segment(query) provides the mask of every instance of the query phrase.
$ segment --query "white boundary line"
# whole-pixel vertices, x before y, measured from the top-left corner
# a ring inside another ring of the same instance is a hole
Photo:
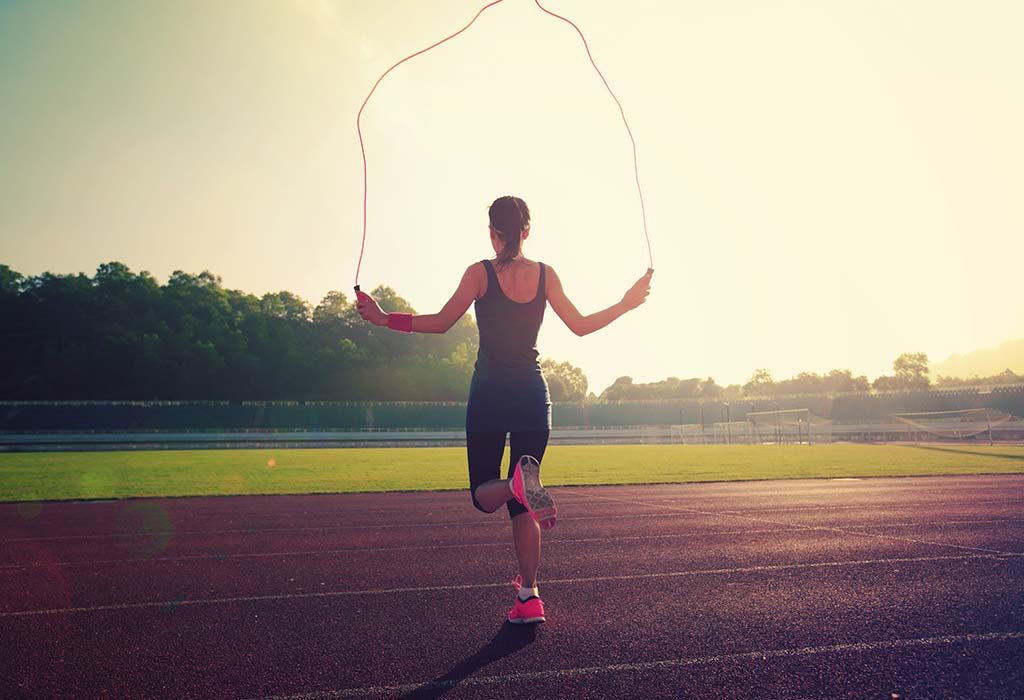
[[[1019,499],[1015,500],[1000,499],[998,500],[966,501],[950,501],[906,502],[894,501],[890,503],[869,502],[858,504],[827,506],[799,506],[775,508],[760,508],[732,509],[722,512],[739,513],[782,512],[813,512],[839,510],[867,510],[884,511],[893,509],[906,510],[922,507],[936,506],[947,507],[957,507],[979,505],[992,505],[1001,504],[1011,507],[1020,507],[1024,505],[1024,501]]]
[[[600,666],[567,668],[486,676],[472,676],[461,679],[437,680],[411,684],[387,686],[368,686],[348,689],[316,691],[298,694],[265,696],[259,700],[318,700],[324,698],[359,697],[402,694],[418,691],[446,690],[461,686],[476,687],[504,684],[514,681],[526,681],[576,679],[591,676],[624,672],[665,671],[670,669],[744,661],[764,661],[770,659],[806,657],[829,654],[856,653],[995,641],[1004,642],[1024,639],[1024,631],[959,634],[907,639],[884,640],[745,652],[697,657],[686,657],[653,661],[611,664]]]
[[[0,570],[5,570],[59,566],[99,565],[120,563],[228,559],[286,557],[290,556],[359,553],[374,553],[396,551],[418,551],[442,549],[486,547],[497,547],[508,548],[509,543],[503,540],[478,543],[460,543],[408,546],[298,550],[294,551],[189,555],[157,557],[143,557],[101,560],[90,560],[11,564],[0,564]],[[595,538],[547,538],[543,541],[546,547],[562,544],[644,540],[674,539],[755,534],[776,534],[802,530],[773,528],[761,530],[706,531],[671,534],[603,537]]]
[[[284,532],[308,532],[368,529],[402,529],[420,523],[329,525],[317,527],[294,527],[266,528],[256,527],[213,530],[167,530],[136,533],[106,533],[20,537],[0,540],[0,544],[15,542],[96,539],[106,539],[166,535],[245,534]],[[673,504],[679,499],[670,499],[668,503],[629,500],[615,497],[590,494],[588,499],[594,502],[609,501],[671,511],[666,513],[645,513],[566,517],[559,520],[563,523],[586,520],[622,519],[644,517],[669,517],[679,512],[709,516],[728,517],[743,517],[746,513],[769,512],[809,512],[852,509],[879,510],[887,509],[874,504],[766,509],[704,511]],[[920,505],[952,506],[965,505],[1005,504],[1009,506],[1021,505],[1021,501],[987,501],[925,504],[915,503],[893,504],[893,507],[904,511]],[[435,526],[468,527],[494,526],[501,525],[507,521],[492,519],[470,521],[440,521],[430,524]]]
[[[140,557],[97,560],[78,560],[6,564],[0,564],[0,571],[34,568],[65,567],[135,563],[263,558],[387,552],[488,547],[507,547],[508,543],[503,540],[475,543],[459,543],[406,546],[292,550],[273,552],[243,552],[190,555]],[[545,539],[546,546],[564,544],[677,539],[745,535],[800,533],[814,530],[809,526],[793,525],[783,528],[712,531],[697,531],[685,533],[587,538],[569,538],[549,537]],[[1017,523],[1024,524],[1024,519],[993,519],[989,520],[887,523],[869,526],[873,528],[930,527],[942,527],[962,525],[977,525]]]
[[[333,531],[367,529],[377,530],[386,529],[406,529],[422,525],[453,527],[503,526],[509,522],[507,518],[491,518],[472,521],[448,521],[428,522],[420,521],[398,524],[330,525],[315,527],[271,528],[246,528],[215,530],[167,530],[133,533],[109,533],[23,537],[0,540],[0,544],[15,542],[96,539],[105,539],[167,535],[248,534],[275,532]],[[560,523],[588,520],[633,519],[644,517],[671,517],[678,514],[673,510],[669,512],[567,517],[558,519]]]
[[[683,513],[737,518],[756,523],[783,526],[811,531],[831,532],[844,535],[885,539],[907,543],[920,544],[950,548],[961,550],[981,552],[1007,557],[1024,556],[1024,553],[1011,552],[979,547],[973,547],[941,542],[935,542],[913,538],[893,536],[877,533],[852,531],[834,527],[817,525],[802,525],[744,515],[740,513],[727,511],[705,511],[680,507],[660,506],[664,508],[671,508]],[[601,497],[607,500],[649,507],[648,503],[609,497]]]
[[[282,600],[328,598],[391,594],[436,592],[498,588],[504,588],[509,585],[503,582],[447,585],[442,586],[402,587],[359,590],[325,591],[313,593],[291,593],[213,598],[113,604],[91,606],[0,612],[0,618],[50,615],[89,612],[153,608],[165,608],[172,609],[182,606],[224,604]],[[758,565],[741,567],[585,577],[544,580],[544,586],[571,585],[597,582],[678,578],[694,576],[709,576],[801,570],[883,565],[903,563],[920,563],[983,560],[1005,563],[1010,559],[983,553],[947,556],[890,558],[768,565]]]
[[[866,501],[855,504],[744,508],[730,508],[728,512],[747,513],[754,514],[764,512],[817,512],[855,510],[871,510],[875,511],[908,510],[923,508],[961,508],[975,506],[1005,506],[1011,509],[1019,509],[1024,507],[1024,499],[1018,498],[1003,499],[967,500],[958,501],[940,500],[918,500]],[[686,496],[660,496],[654,500],[644,500],[646,504],[653,507],[678,506],[685,507],[688,501],[704,502],[709,499]],[[606,500],[608,496],[590,496],[586,497],[575,495],[567,498],[564,493],[556,496],[564,503],[571,502],[573,506],[594,505]],[[401,509],[373,511],[354,511],[350,513],[339,513],[323,514],[334,516],[342,515],[351,516],[383,515],[398,513],[407,513],[410,509]],[[433,513],[450,512],[455,514],[466,509],[453,506],[433,509]],[[738,501],[747,500],[739,496],[729,499]],[[263,517],[263,514],[247,514],[247,516]],[[318,517],[314,512],[303,517]],[[281,515],[295,515],[285,513]]]

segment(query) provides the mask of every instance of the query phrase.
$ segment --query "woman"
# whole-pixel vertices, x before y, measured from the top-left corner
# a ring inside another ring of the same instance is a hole
[[[479,348],[467,406],[466,430],[471,496],[475,507],[490,514],[505,504],[512,519],[513,538],[520,572],[513,584],[517,589],[516,600],[507,621],[518,624],[544,622],[544,609],[537,586],[541,531],[555,525],[556,509],[550,495],[542,486],[539,473],[551,426],[551,404],[547,386],[539,366],[536,341],[547,303],[569,328],[579,336],[595,332],[644,302],[649,293],[652,270],[638,280],[615,306],[583,316],[565,294],[555,270],[523,256],[522,247],[530,232],[530,211],[522,198],[506,196],[496,199],[489,208],[489,233],[496,258],[472,264],[465,272],[455,293],[439,313],[428,315],[385,313],[369,295],[357,291],[357,308],[363,320],[404,332],[445,333],[474,302],[480,336]],[[507,479],[500,478],[506,435],[510,435],[510,466]]]

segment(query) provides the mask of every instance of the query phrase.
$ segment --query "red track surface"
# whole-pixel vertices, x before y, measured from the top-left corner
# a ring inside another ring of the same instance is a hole
[[[992,476],[552,489],[561,508],[558,528],[545,536],[541,586],[550,622],[534,629],[503,625],[515,569],[506,514],[476,513],[464,492],[141,500],[119,502],[0,505],[0,641],[0,695],[19,697],[312,697],[591,698],[674,697],[757,698],[887,698],[896,689],[906,698],[1007,698],[1024,696],[1024,476]]]

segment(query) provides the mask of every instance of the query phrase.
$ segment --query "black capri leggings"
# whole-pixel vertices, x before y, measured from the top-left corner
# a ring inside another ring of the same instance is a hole
[[[467,432],[467,446],[470,486],[473,505],[479,510],[484,510],[476,499],[475,492],[477,487],[490,480],[501,478],[501,464],[505,450],[506,432]],[[530,455],[542,462],[550,431],[542,431],[510,432],[510,459],[507,478],[511,475],[512,468],[523,455]],[[511,498],[506,504],[511,517],[527,512],[526,508]]]

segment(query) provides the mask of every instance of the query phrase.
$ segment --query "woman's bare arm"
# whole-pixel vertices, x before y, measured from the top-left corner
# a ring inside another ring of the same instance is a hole
[[[456,291],[439,313],[434,314],[420,315],[414,316],[412,322],[413,332],[428,333],[445,333],[463,316],[478,296],[480,285],[482,265],[475,263],[466,270]]]
[[[554,270],[548,265],[547,297],[552,308],[572,332],[579,336],[583,336],[603,328],[627,312],[644,303],[650,290],[650,282],[653,271],[650,271],[638,280],[626,293],[621,301],[601,311],[588,315],[581,314],[564,292],[560,280]]]
[[[412,331],[420,333],[445,333],[462,317],[479,294],[482,278],[482,266],[477,263],[467,268],[457,289],[441,311],[435,314],[412,315]],[[362,318],[378,326],[387,326],[387,315],[370,296],[360,292],[357,304],[357,308]]]

